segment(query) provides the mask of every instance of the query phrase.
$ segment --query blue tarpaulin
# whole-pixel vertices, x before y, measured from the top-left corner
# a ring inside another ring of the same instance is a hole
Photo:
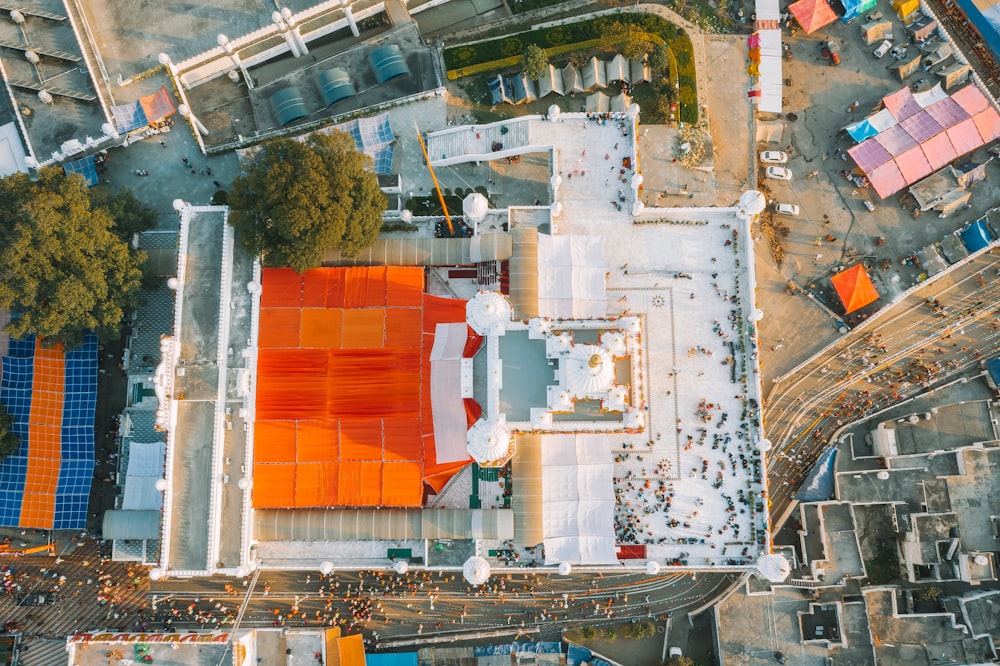
[[[983,220],[977,220],[958,233],[963,243],[970,253],[976,252],[989,246],[992,240],[990,232]]]
[[[844,13],[841,19],[845,23],[863,13],[872,10],[876,7],[876,0],[841,0],[840,3],[843,7]]]
[[[846,130],[855,142],[859,143],[878,134],[878,130],[874,127],[868,119],[864,119],[847,127]]]
[[[88,187],[99,184],[99,179],[96,168],[95,157],[92,155],[82,159],[64,163],[63,166],[64,170],[67,175],[74,173],[81,175],[85,180]]]
[[[557,642],[516,642],[508,644],[478,646],[473,648],[473,652],[474,656],[478,657],[498,655],[524,654],[522,653],[539,654],[545,653],[554,654],[559,654],[562,652],[561,643]]]
[[[809,473],[795,497],[799,502],[814,502],[832,499],[834,495],[834,478],[835,460],[837,451],[836,447],[827,447]]]
[[[409,652],[405,653],[391,653],[365,654],[365,662],[366,666],[418,666],[418,653],[414,652]]]

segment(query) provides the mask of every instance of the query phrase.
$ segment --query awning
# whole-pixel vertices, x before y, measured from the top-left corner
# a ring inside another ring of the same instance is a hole
[[[879,296],[867,272],[862,264],[858,264],[853,267],[845,270],[834,276],[831,280],[845,308],[845,315],[867,306],[877,300]]]
[[[158,539],[160,535],[160,512],[156,510],[135,511],[131,510],[109,510],[103,514],[102,535],[105,540],[145,540]]]

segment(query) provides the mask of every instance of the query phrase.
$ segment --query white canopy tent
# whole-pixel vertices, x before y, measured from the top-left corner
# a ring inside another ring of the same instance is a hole
[[[603,437],[590,435],[552,435],[541,437],[542,479],[542,531],[547,565],[565,562],[572,564],[612,564],[617,562],[615,547],[614,518],[615,495],[613,483],[613,462]]]
[[[590,318],[607,316],[606,278],[607,266],[603,252],[604,236],[555,236],[538,234],[538,307],[540,316],[556,318]]]
[[[122,504],[121,508],[125,510],[160,510],[163,494],[156,487],[156,481],[164,477],[165,443],[161,442],[147,443],[130,442],[128,452],[128,462]]]
[[[468,334],[467,323],[438,323],[435,330],[434,343],[430,354],[431,376],[431,403],[435,442],[436,460],[438,464],[467,460],[466,443],[467,421],[462,393],[462,357]]]

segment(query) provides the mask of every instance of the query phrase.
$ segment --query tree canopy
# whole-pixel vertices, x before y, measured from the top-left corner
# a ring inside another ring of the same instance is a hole
[[[0,308],[11,310],[16,315],[6,328],[14,338],[34,333],[49,343],[79,344],[89,329],[104,335],[117,333],[125,313],[136,305],[145,256],[127,244],[112,214],[101,206],[93,206],[84,181],[78,175],[68,176],[59,168],[43,168],[34,180],[22,172],[0,179],[0,238],[4,239],[0,247]]]
[[[300,273],[320,265],[327,249],[336,248],[346,256],[353,256],[377,240],[387,200],[379,187],[376,175],[366,169],[370,159],[358,152],[350,135],[340,131],[314,133],[304,142],[291,139],[275,139],[264,143],[259,151],[244,164],[244,173],[235,181],[229,194],[230,220],[250,254],[262,256],[266,266],[289,266]]]
[[[536,79],[545,71],[549,64],[549,60],[547,54],[542,48],[535,44],[529,44],[526,48],[522,56],[522,65],[524,74],[531,79]]]
[[[156,213],[154,209],[140,201],[129,189],[122,187],[116,191],[99,187],[88,190],[92,207],[104,209],[111,217],[116,235],[126,242],[131,242],[134,235],[154,227],[156,223]]]
[[[643,27],[634,23],[626,23],[615,21],[608,26],[601,37],[601,49],[607,51],[616,51],[627,59],[635,59],[652,50],[657,40]]]

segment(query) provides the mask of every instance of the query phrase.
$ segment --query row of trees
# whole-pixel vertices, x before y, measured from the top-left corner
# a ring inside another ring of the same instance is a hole
[[[627,59],[636,59],[648,54],[650,68],[655,72],[664,74],[677,68],[671,64],[673,56],[669,48],[659,37],[648,32],[639,24],[616,22],[610,24],[600,37],[599,49],[609,53],[619,53]],[[549,64],[549,59],[544,49],[536,44],[529,44],[522,55],[521,62],[522,69],[528,78],[536,79],[545,71]]]

